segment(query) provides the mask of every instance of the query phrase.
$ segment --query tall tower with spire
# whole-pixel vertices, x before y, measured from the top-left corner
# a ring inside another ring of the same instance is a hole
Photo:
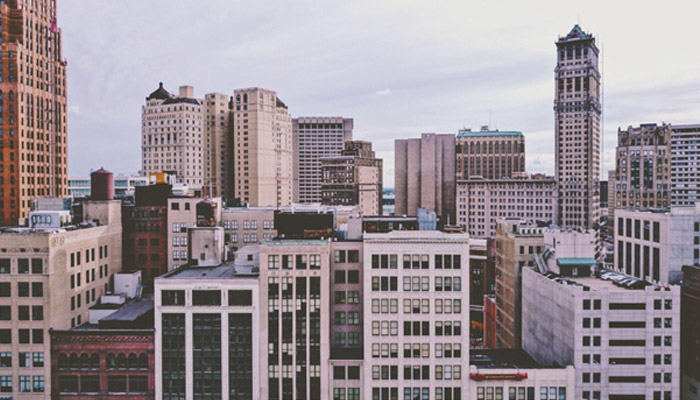
[[[601,117],[600,88],[601,79],[598,67],[599,52],[593,36],[575,25],[568,34],[557,41],[557,64],[555,70],[555,98],[554,102],[555,124],[555,166],[558,185],[558,224],[563,228],[592,228],[598,223],[600,215],[599,202],[600,145]]]
[[[8,0],[0,2],[0,226],[15,225],[27,217],[32,199],[39,197],[62,197],[67,195],[67,140],[66,117],[66,63],[62,57],[61,30],[57,27],[56,0],[27,1]]]

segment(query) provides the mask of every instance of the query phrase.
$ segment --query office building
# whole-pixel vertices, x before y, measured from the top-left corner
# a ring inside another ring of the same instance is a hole
[[[219,225],[223,227],[225,232],[225,242],[231,250],[235,251],[248,245],[271,240],[276,236],[275,231],[274,221],[277,210],[269,207],[226,207],[221,210],[221,221]]]
[[[691,124],[687,125],[671,125],[671,198],[672,205],[677,206],[691,206],[700,200],[700,124]]]
[[[260,398],[272,400],[287,399],[321,399],[329,397],[329,351],[328,340],[330,336],[330,256],[331,246],[328,240],[300,240],[278,240],[260,243],[260,329],[256,331],[261,344],[260,357],[261,384],[257,386]]]
[[[203,156],[204,152],[203,139],[203,111],[202,100],[194,98],[194,92],[192,86],[180,86],[178,95],[171,94],[163,86],[162,81],[158,88],[146,98],[146,103],[142,108],[142,170],[145,175],[149,175],[153,173],[170,172],[174,173],[180,181],[188,185],[201,187],[204,183]]]
[[[68,400],[73,399],[101,399],[112,400],[117,399],[140,400],[153,399],[155,395],[154,376],[154,351],[153,300],[152,296],[142,298],[136,293],[140,293],[140,272],[115,274],[115,282],[114,293],[103,295],[99,303],[90,308],[88,320],[81,325],[69,330],[50,330],[51,343],[52,399]]]
[[[418,208],[424,208],[437,214],[441,225],[453,225],[457,221],[455,213],[455,181],[456,140],[454,134],[440,134],[426,133],[419,138],[409,139],[399,139],[395,141],[395,215],[417,215]]]
[[[600,101],[600,75],[598,67],[598,57],[599,53],[594,37],[575,25],[571,31],[556,42],[558,56],[555,71],[555,98],[554,102],[555,122],[555,175],[558,186],[558,205],[557,209],[558,225],[565,228],[592,228],[599,223],[600,131],[601,106]]]
[[[199,226],[213,226],[218,225],[221,220],[221,213],[222,207],[220,198],[212,199],[206,199],[190,197],[169,197],[167,209],[167,224],[168,222],[167,236],[168,272],[188,263],[188,229]]]
[[[488,126],[483,126],[480,131],[472,131],[468,129],[459,130],[456,140],[456,180],[470,179],[477,176],[486,179],[496,179],[518,177],[525,174],[525,138],[521,131],[508,131],[490,130]]]
[[[321,202],[325,205],[358,205],[362,215],[381,215],[382,209],[382,184],[383,178],[382,159],[376,158],[370,142],[362,141],[350,141],[345,143],[345,147],[339,156],[329,157],[324,157],[320,159],[322,175],[321,194]]]
[[[476,178],[457,182],[457,224],[466,228],[472,237],[485,238],[495,238],[497,219],[502,218],[516,218],[545,223],[550,223],[556,220],[556,183],[553,178],[537,174],[528,178],[488,179]]]
[[[17,226],[26,219],[30,210],[30,201],[36,197],[65,197],[68,189],[67,168],[66,62],[62,53],[62,31],[57,26],[57,2],[33,2],[5,1],[0,6],[0,24],[3,28],[0,49],[6,67],[0,90],[3,95],[3,109],[0,132],[4,146],[0,182],[4,187],[0,194],[0,226]]]
[[[461,233],[450,234],[437,231],[395,231],[387,233],[364,234],[364,243],[364,385],[362,398],[366,399],[429,398],[455,399],[468,398],[469,378],[467,368],[469,357],[469,331],[468,320],[470,261],[470,240],[468,235]]]
[[[114,176],[114,198],[122,198],[134,197],[136,186],[145,186],[149,184],[149,178],[145,176],[141,176],[137,174],[131,175],[118,175]],[[89,198],[91,194],[90,185],[90,177],[81,177],[70,177],[68,180],[68,196],[75,199],[82,198]]]
[[[210,197],[230,197],[232,189],[230,186],[232,167],[230,158],[232,142],[232,123],[230,110],[232,106],[227,95],[219,93],[209,93],[205,95],[202,108],[204,120],[203,127],[203,167],[204,179],[202,187],[204,195]]]
[[[676,286],[662,286],[620,273],[598,268],[595,258],[596,233],[552,228],[544,231],[545,247],[541,255],[536,255],[536,268],[522,268],[522,348],[539,363],[547,365],[573,365],[575,370],[575,399],[680,399],[680,288]]]
[[[233,176],[233,196],[243,204],[249,204],[253,206],[273,206],[277,207],[289,205],[293,202],[293,165],[292,122],[286,105],[279,99],[274,91],[258,88],[249,88],[234,90],[233,154],[232,158]]]
[[[615,269],[630,275],[655,282],[666,284],[679,284],[682,278],[682,266],[687,265],[695,265],[700,263],[700,204],[688,207],[672,207],[668,210],[650,211],[616,210],[615,231]]]
[[[294,171],[294,203],[321,203],[321,186],[323,182],[321,170],[321,157],[338,157],[344,149],[344,143],[352,140],[352,136],[354,123],[352,118],[334,117],[299,117],[292,120],[293,127]]]
[[[109,290],[111,276],[122,268],[121,252],[122,234],[120,204],[115,200],[84,201],[81,218],[74,218],[67,209],[34,210],[29,216],[30,227],[4,228],[0,233],[0,326],[0,351],[6,368],[0,371],[0,391],[5,396],[26,399],[50,399],[52,394],[49,330],[67,330],[87,321],[89,307],[97,303],[100,296]],[[74,224],[75,219],[81,219],[86,222]]]
[[[496,238],[496,245],[495,304],[496,310],[495,314],[496,344],[498,348],[512,348],[517,349],[521,347],[521,270],[526,267],[533,267],[535,263],[535,255],[541,253],[544,246],[543,228],[529,222],[515,218],[498,219]]]
[[[574,370],[572,366],[548,365],[541,365],[531,358],[527,353],[520,349],[493,349],[489,350],[471,350],[470,355],[470,377],[469,396],[464,398],[475,399],[545,399],[568,400],[576,399],[574,392]]]
[[[629,127],[625,130],[618,129],[618,141],[616,151],[615,188],[613,201],[616,209],[633,209],[666,208],[670,206],[671,195],[670,189],[671,175],[670,163],[672,158],[671,151],[671,126],[667,124],[658,125],[653,124],[642,124],[637,128]]]
[[[238,251],[234,260],[226,260],[223,248],[223,229],[219,227],[199,227],[190,229],[191,237],[191,252],[198,255],[194,264],[188,264],[155,279],[155,374],[156,400],[175,399],[196,400],[203,399],[254,400],[267,398],[261,394],[261,388],[265,386],[262,380],[260,362],[267,359],[268,348],[261,336],[261,309],[259,301],[259,287],[256,270],[259,264],[257,245],[248,246]],[[222,246],[211,246],[212,242]]]
[[[681,399],[695,400],[700,399],[700,266],[683,266],[683,283],[681,289],[681,368],[682,378]]]

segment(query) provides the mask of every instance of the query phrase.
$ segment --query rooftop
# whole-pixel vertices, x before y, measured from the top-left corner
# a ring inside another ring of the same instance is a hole
[[[593,258],[567,258],[563,257],[561,258],[557,258],[557,264],[560,266],[593,266],[597,265],[597,261]]]
[[[559,42],[566,42],[570,41],[581,40],[592,39],[594,35],[584,32],[582,29],[577,23],[566,36],[559,38]]]
[[[458,138],[467,137],[491,137],[514,136],[524,136],[522,132],[518,131],[510,131],[488,130],[473,131],[470,129],[459,129],[457,136]]]
[[[563,277],[552,272],[547,272],[541,275],[558,283],[569,286],[582,287],[584,291],[602,291],[606,290],[610,292],[627,292],[633,290],[642,290],[648,286],[659,287],[651,283],[642,279],[624,274],[616,271],[602,269],[595,276],[585,277]]]
[[[503,368],[528,368],[532,369],[547,368],[562,368],[558,366],[542,366],[535,361],[528,353],[521,349],[470,349],[470,365],[480,368],[492,369]]]
[[[163,279],[173,280],[174,279],[200,279],[213,280],[222,279],[245,278],[253,278],[257,277],[257,273],[253,273],[251,270],[241,271],[237,271],[233,261],[229,261],[214,267],[194,267],[187,265],[182,266],[156,279],[158,280]]]

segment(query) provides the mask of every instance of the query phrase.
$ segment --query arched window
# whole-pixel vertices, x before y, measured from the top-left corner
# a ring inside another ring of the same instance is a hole
[[[58,366],[59,370],[65,370],[69,368],[69,363],[67,355],[63,353],[60,353],[58,359]]]
[[[109,371],[110,370],[116,369],[117,365],[116,358],[114,354],[113,353],[109,353],[106,360],[107,360],[106,367]]]
[[[132,353],[128,355],[128,369],[137,369],[138,367],[138,360],[136,354]]]
[[[117,357],[117,368],[121,370],[124,369],[126,369],[127,365],[127,358],[125,354],[124,353],[120,353]]]
[[[147,370],[148,368],[148,358],[147,354],[140,354],[138,358],[138,365],[139,369],[143,370]]]
[[[90,358],[90,369],[95,370],[99,370],[100,368],[100,358],[98,354],[93,354]]]
[[[80,369],[86,370],[89,369],[90,365],[90,361],[89,356],[85,353],[83,353],[80,357]]]
[[[79,367],[79,359],[77,354],[73,353],[72,353],[69,358],[69,369],[78,369]]]

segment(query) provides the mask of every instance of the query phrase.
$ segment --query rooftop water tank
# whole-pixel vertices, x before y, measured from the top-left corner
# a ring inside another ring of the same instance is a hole
[[[91,200],[114,200],[114,183],[113,174],[101,167],[100,169],[91,173]]]

